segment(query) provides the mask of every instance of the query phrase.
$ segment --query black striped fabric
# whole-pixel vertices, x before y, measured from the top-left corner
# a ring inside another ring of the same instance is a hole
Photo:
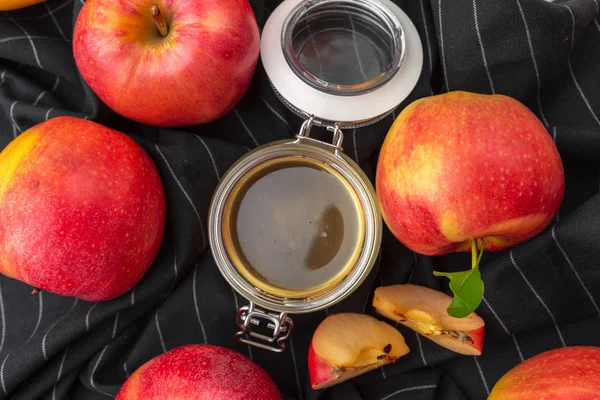
[[[294,135],[302,122],[277,101],[260,64],[248,93],[232,112],[214,123],[177,129],[160,129],[133,123],[114,114],[85,86],[74,64],[71,48],[72,29],[83,0],[53,0],[24,10],[0,14],[0,149],[32,125],[62,114],[91,119],[131,135],[148,151],[158,167],[165,187],[168,206],[166,234],[156,262],[137,287],[116,300],[95,304],[42,292],[31,296],[31,287],[0,276],[0,397],[15,399],[103,399],[113,397],[126,378],[145,361],[175,347],[190,343],[208,343],[232,348],[258,362],[273,377],[286,399],[450,400],[485,399],[495,382],[515,364],[545,350],[570,345],[600,345],[600,194],[600,33],[599,0],[395,0],[413,20],[423,40],[424,66],[417,87],[393,115],[415,99],[451,90],[506,94],[521,100],[543,121],[559,148],[566,170],[566,197],[554,223],[538,237],[513,249],[484,255],[482,274],[487,285],[485,299],[477,312],[487,321],[484,355],[477,357],[458,356],[400,326],[412,353],[395,363],[327,391],[313,392],[308,382],[306,357],[312,331],[327,314],[348,311],[372,311],[370,304],[374,287],[408,281],[447,291],[447,281],[432,275],[434,269],[449,271],[462,269],[470,262],[468,253],[432,258],[409,252],[386,231],[379,260],[368,280],[347,300],[325,311],[295,317],[296,329],[286,351],[278,356],[234,341],[236,309],[246,302],[223,281],[207,248],[207,215],[210,198],[222,174],[237,158],[256,146]],[[345,132],[345,149],[373,179],[378,150],[392,121],[392,116],[371,126]],[[260,27],[278,3],[273,0],[251,1]],[[317,137],[328,137],[320,130]]]

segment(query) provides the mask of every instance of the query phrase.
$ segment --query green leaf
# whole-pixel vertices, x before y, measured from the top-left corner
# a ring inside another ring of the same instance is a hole
[[[450,288],[454,294],[453,300],[447,310],[448,314],[456,318],[464,318],[476,310],[483,298],[484,290],[484,284],[478,267],[471,269],[472,270],[450,273],[434,271],[433,274],[436,276],[444,276],[450,279]]]

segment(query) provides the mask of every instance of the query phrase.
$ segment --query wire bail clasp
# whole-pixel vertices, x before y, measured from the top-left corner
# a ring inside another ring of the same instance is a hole
[[[296,136],[298,143],[304,140],[326,146],[333,149],[335,153],[338,157],[340,152],[343,152],[342,142],[344,137],[338,121],[332,125],[324,125],[319,121],[315,119],[314,115],[310,115],[308,119],[304,121],[300,128],[299,132]],[[333,132],[333,136],[332,143],[326,142],[316,139],[310,137],[310,132],[313,126],[314,125],[321,126],[325,126],[328,131]]]
[[[235,336],[241,342],[256,347],[278,353],[283,352],[286,346],[285,342],[290,335],[294,327],[292,319],[285,313],[270,313],[259,309],[255,307],[254,303],[250,302],[248,306],[241,307],[238,311],[236,321],[241,330],[237,332]],[[261,320],[267,322],[266,327],[271,330],[269,335],[253,331],[251,326],[260,327]]]

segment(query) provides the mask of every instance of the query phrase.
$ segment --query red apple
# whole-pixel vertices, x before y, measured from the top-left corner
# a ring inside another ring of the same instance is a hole
[[[524,361],[509,371],[497,382],[487,400],[596,400],[600,398],[600,348],[588,346],[573,346],[546,351]]]
[[[392,126],[384,142],[377,167],[376,184],[381,210],[388,227],[401,242],[414,251],[427,255],[436,255],[459,251],[470,251],[472,239],[484,239],[486,250],[500,250],[532,238],[545,228],[559,209],[564,193],[564,172],[560,156],[547,130],[534,114],[518,101],[503,95],[486,95],[463,92],[452,92],[417,100],[404,109]]]
[[[410,328],[438,344],[455,352],[467,355],[480,355],[482,351],[485,323],[477,314],[473,313],[464,318],[455,318],[449,315],[446,310],[452,301],[451,297],[442,292],[425,287],[409,284],[401,284],[376,288],[374,296],[373,305],[378,313]]]
[[[340,383],[359,375],[393,362],[410,351],[401,333],[393,327],[368,315],[353,313],[341,313],[331,315],[321,322],[314,333],[308,353],[308,365],[311,384],[313,389],[323,389]]]
[[[282,397],[277,387],[266,372],[259,366],[244,356],[232,350],[212,345],[186,345],[169,351],[145,363],[130,376],[121,388],[114,400],[176,400],[183,399],[206,400],[281,400]]]
[[[116,112],[130,119],[155,126],[179,126],[203,123],[217,119],[230,111],[242,97],[248,88],[258,60],[260,41],[258,26],[248,0],[88,0],[81,9],[74,30],[73,44],[75,61],[84,79],[101,100]]]
[[[155,258],[162,239],[165,222],[165,202],[163,188],[156,168],[149,156],[128,136],[93,122],[71,117],[59,117],[37,125],[18,136],[0,154],[0,273],[22,281],[39,289],[92,301],[108,300],[127,292],[141,279]]]

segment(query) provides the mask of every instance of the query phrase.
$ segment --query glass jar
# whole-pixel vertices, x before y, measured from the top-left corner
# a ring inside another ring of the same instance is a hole
[[[250,302],[238,311],[236,337],[244,343],[281,353],[293,328],[292,314],[313,312],[329,307],[350,295],[367,277],[378,255],[381,241],[382,223],[373,186],[358,165],[342,152],[343,129],[368,125],[386,117],[412,91],[419,77],[423,62],[421,43],[416,29],[404,12],[388,0],[284,0],[271,15],[262,31],[261,46],[262,62],[274,90],[285,105],[305,120],[295,138],[275,142],[256,148],[238,160],[224,175],[213,197],[209,215],[209,236],[211,249],[219,270],[234,290]],[[324,126],[334,136],[331,144],[310,137],[311,127]]]

